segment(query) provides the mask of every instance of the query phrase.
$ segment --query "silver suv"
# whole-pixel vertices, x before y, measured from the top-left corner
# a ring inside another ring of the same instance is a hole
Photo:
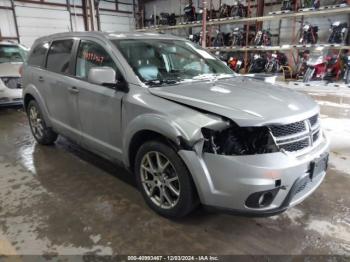
[[[319,106],[310,98],[302,94],[273,85],[236,75],[218,59],[194,43],[172,36],[159,34],[82,32],[57,34],[39,39],[34,44],[24,69],[24,102],[32,132],[38,143],[46,145],[53,144],[59,134],[67,137],[83,147],[115,162],[120,162],[134,174],[139,188],[147,203],[153,210],[166,217],[180,217],[187,214],[200,204],[207,207],[251,215],[272,215],[281,212],[305,199],[319,186],[326,174],[329,143],[319,125]]]

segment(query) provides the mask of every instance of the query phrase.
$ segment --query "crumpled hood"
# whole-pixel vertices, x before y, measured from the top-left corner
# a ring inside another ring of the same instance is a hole
[[[20,77],[19,68],[21,67],[22,63],[0,63],[0,77]]]
[[[189,82],[178,85],[150,88],[149,91],[154,95],[186,105],[232,119],[236,123],[241,126],[256,126],[268,124],[283,124],[303,120],[319,112],[319,107],[310,97],[292,90],[268,83],[244,77],[236,77],[234,78],[224,79],[213,81],[199,81]]]

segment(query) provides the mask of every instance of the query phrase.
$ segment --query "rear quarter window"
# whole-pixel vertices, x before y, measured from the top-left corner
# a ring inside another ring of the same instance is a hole
[[[43,43],[41,43],[36,46],[35,46],[28,59],[28,64],[32,66],[44,67],[45,57],[47,51],[49,47],[49,43],[47,42]]]

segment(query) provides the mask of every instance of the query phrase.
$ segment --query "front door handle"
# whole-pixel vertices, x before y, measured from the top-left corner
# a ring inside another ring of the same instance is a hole
[[[73,94],[78,94],[79,93],[79,89],[76,87],[71,87],[70,89],[69,87],[69,92]]]
[[[39,76],[38,78],[39,82],[43,82],[44,81],[44,77],[43,76]]]

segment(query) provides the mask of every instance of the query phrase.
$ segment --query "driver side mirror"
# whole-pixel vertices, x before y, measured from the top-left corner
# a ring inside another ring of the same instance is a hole
[[[126,92],[128,91],[128,87],[127,83],[123,77],[121,76],[117,81],[116,78],[116,73],[114,69],[110,67],[94,67],[89,70],[88,77],[88,81],[91,83],[108,87],[114,88],[121,91]]]

